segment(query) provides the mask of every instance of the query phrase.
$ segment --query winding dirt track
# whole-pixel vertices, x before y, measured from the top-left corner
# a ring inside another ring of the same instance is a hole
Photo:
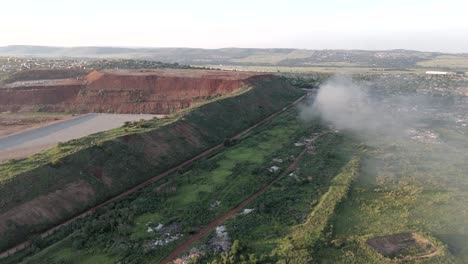
[[[302,151],[287,168],[284,172],[279,175],[266,185],[247,198],[238,205],[232,209],[222,216],[213,221],[203,228],[197,233],[192,236],[188,240],[178,247],[168,256],[160,263],[166,264],[172,261],[177,258],[180,254],[190,247],[193,243],[197,241],[206,235],[215,228],[228,219],[236,214],[249,203],[256,198],[268,190],[271,186],[285,175],[289,173],[294,170],[297,166],[298,161],[299,161],[308,149],[308,148],[316,139],[325,134],[323,133],[313,138],[312,141],[307,144]]]
[[[69,219],[55,226],[38,235],[43,238],[44,238],[52,234],[60,228],[76,220],[92,214],[98,209],[121,198],[133,193],[161,179],[183,167],[192,163],[208,155],[214,151],[223,147],[223,143],[215,146],[182,163],[134,187],[112,198]],[[303,95],[297,100],[286,106],[279,111],[265,118],[254,125],[240,132],[232,137],[231,139],[238,139],[257,127],[272,119],[303,100],[308,95]],[[0,253],[0,260],[27,248],[32,244],[32,240],[27,240],[5,251]],[[269,188],[273,182],[270,184],[265,190]],[[263,193],[264,191],[256,195]]]

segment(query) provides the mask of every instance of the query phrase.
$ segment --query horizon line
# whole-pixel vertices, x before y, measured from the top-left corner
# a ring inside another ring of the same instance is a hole
[[[468,54],[468,52],[451,52],[430,50],[420,50],[400,48],[388,49],[357,49],[353,48],[345,49],[347,48],[329,49],[326,48],[322,49],[302,48],[280,47],[269,48],[251,47],[232,47],[210,48],[191,47],[177,46],[125,46],[103,45],[98,45],[70,46],[48,45],[41,45],[19,44],[10,44],[8,45],[0,45],[0,48],[13,47],[34,47],[57,48],[69,49],[76,48],[105,48],[136,49],[134,50],[143,49],[191,49],[212,50],[235,49],[247,49],[270,50],[297,50],[320,51],[328,51],[326,50],[335,51],[372,51],[376,52],[395,51],[400,51],[425,52],[447,54]]]

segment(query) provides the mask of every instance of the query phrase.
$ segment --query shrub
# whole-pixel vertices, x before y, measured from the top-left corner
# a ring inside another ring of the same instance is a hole
[[[51,166],[55,168],[57,168],[63,165],[63,161],[59,158],[54,158],[56,159],[53,159],[50,163]]]

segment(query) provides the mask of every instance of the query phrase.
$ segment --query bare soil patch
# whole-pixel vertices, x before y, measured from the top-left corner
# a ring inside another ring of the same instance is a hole
[[[420,235],[415,233],[408,232],[406,233],[402,233],[376,237],[367,240],[366,242],[369,246],[382,255],[386,257],[393,258],[405,259],[410,258],[417,258],[428,257],[433,256],[437,254],[438,250],[429,240]]]

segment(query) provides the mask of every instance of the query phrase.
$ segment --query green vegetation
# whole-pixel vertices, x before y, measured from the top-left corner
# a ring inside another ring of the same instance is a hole
[[[59,233],[52,236],[47,240],[59,242],[27,260],[27,263],[57,263],[69,256],[75,259],[73,263],[89,263],[73,257],[82,254],[89,261],[88,257],[103,256],[116,260],[123,260],[127,263],[141,263],[159,261],[197,230],[229,210],[273,179],[280,172],[274,173],[268,171],[274,158],[282,158],[286,164],[301,151],[302,147],[294,147],[294,143],[309,135],[313,128],[298,121],[296,110],[292,109],[252,131],[234,145],[218,152],[160,181],[155,183],[128,197],[98,210],[95,215],[79,220]],[[171,235],[182,234],[179,240],[163,246],[152,246],[156,240],[162,239],[163,235],[154,230],[160,223],[167,227],[172,227]],[[60,253],[46,254],[52,250]],[[60,240],[69,233],[68,239]],[[149,227],[155,231],[148,232]]]
[[[235,133],[281,108],[302,94],[298,89],[291,89],[285,82],[303,88],[315,88],[328,74],[282,74],[294,79],[277,78],[259,83],[232,97],[213,98],[209,104],[187,110],[166,119],[128,123],[124,127],[62,144],[56,148],[31,158],[1,165],[0,212],[77,180],[85,180],[97,193],[90,202],[74,205],[74,213],[106,199],[179,163],[214,145],[223,143],[224,147],[206,157],[131,195],[98,210],[94,215],[78,220],[45,239],[35,239],[31,249],[6,261],[14,264],[27,255],[26,263],[153,263],[161,260],[195,233],[215,219],[223,215],[281,173],[304,148],[293,143],[322,134],[298,163],[294,172],[281,178],[268,190],[247,205],[248,213],[240,213],[224,222],[232,247],[223,253],[213,251],[214,232],[193,244],[198,251],[206,253],[192,259],[194,263],[399,263],[404,260],[381,256],[367,244],[369,238],[411,232],[419,234],[438,248],[432,256],[418,256],[418,249],[413,246],[401,249],[407,263],[468,263],[467,191],[468,147],[467,140],[466,98],[459,96],[459,87],[467,87],[463,76],[438,77],[412,74],[393,76],[389,74],[359,74],[354,76],[369,84],[370,94],[382,97],[393,95],[408,99],[419,93],[426,95],[420,98],[431,107],[424,118],[413,124],[416,130],[434,132],[438,139],[431,143],[408,139],[404,130],[399,139],[389,142],[380,137],[367,146],[349,134],[330,132],[318,119],[306,125],[297,119],[297,110],[289,110],[250,132],[239,140],[229,140]],[[262,54],[239,56],[236,67],[265,67],[273,71],[284,69],[269,63],[282,64],[284,53],[295,56],[290,63],[307,63],[307,54],[289,51],[279,51],[272,58]],[[447,59],[428,53],[414,54],[396,50],[404,59],[387,58],[403,73],[409,66],[423,72],[428,67],[442,67],[431,60]],[[354,71],[363,72],[376,70],[365,66],[364,53],[361,61],[340,62],[333,66],[324,60],[314,68],[300,67],[285,70],[320,69],[327,71],[346,69],[347,65],[362,65]],[[18,226],[4,241],[14,241],[52,225],[48,223],[31,227]],[[244,66],[252,59],[261,59],[265,66]],[[109,187],[99,176],[112,175],[112,183]],[[267,169],[274,165],[280,168],[275,174]],[[73,212],[63,211],[63,218],[71,216]],[[160,243],[174,237],[173,242]]]
[[[185,110],[167,119],[145,121],[136,126],[128,126],[71,141],[27,159],[8,163],[0,164],[0,175],[2,175],[0,189],[1,213],[40,196],[68,187],[70,188],[78,184],[89,191],[85,201],[68,198],[66,204],[53,209],[60,214],[49,217],[45,217],[30,225],[10,225],[9,231],[1,237],[0,248],[4,248],[26,238],[29,234],[38,232],[83,210],[163,172],[168,169],[223,141],[285,106],[298,98],[303,92],[288,85],[284,78],[270,78],[257,81],[253,88],[243,89],[240,93],[225,97],[214,99],[208,103],[192,109]],[[179,203],[190,202],[195,196],[187,196],[178,200]],[[197,187],[198,192],[206,192],[210,190],[201,185]],[[226,164],[224,170],[233,169],[232,165]]]
[[[198,259],[198,263],[236,263],[240,260],[244,260],[248,263],[281,263],[288,261],[287,263],[301,263],[295,261],[299,255],[297,251],[290,247],[291,243],[306,243],[303,237],[299,236],[300,230],[306,230],[310,235],[315,232],[322,233],[322,229],[326,227],[329,219],[333,213],[334,206],[340,202],[346,194],[357,168],[357,158],[350,159],[359,152],[354,139],[343,135],[332,133],[328,133],[318,137],[313,145],[314,152],[305,153],[293,174],[284,177],[272,186],[272,188],[251,202],[246,208],[255,209],[251,213],[238,215],[225,223],[227,232],[232,239],[241,245],[236,254],[229,252],[218,255],[209,254]],[[324,129],[317,126],[310,131],[320,132]],[[309,247],[314,248],[320,244],[315,241]],[[227,259],[232,259],[227,262],[222,261]]]
[[[281,244],[279,251],[284,263],[311,263],[314,259],[315,253],[320,246],[328,247],[328,245],[320,245],[319,243],[323,243],[325,232],[330,220],[334,216],[336,206],[347,197],[352,182],[358,173],[359,167],[359,158],[353,158],[346,166],[341,173],[336,176],[332,181],[329,190],[322,197],[309,216],[304,224],[298,225],[289,237]]]
[[[444,55],[438,56],[433,59],[425,61],[419,62],[418,65],[423,67],[430,68],[444,69],[453,71],[454,70],[468,71],[468,57],[465,53],[460,55]]]

